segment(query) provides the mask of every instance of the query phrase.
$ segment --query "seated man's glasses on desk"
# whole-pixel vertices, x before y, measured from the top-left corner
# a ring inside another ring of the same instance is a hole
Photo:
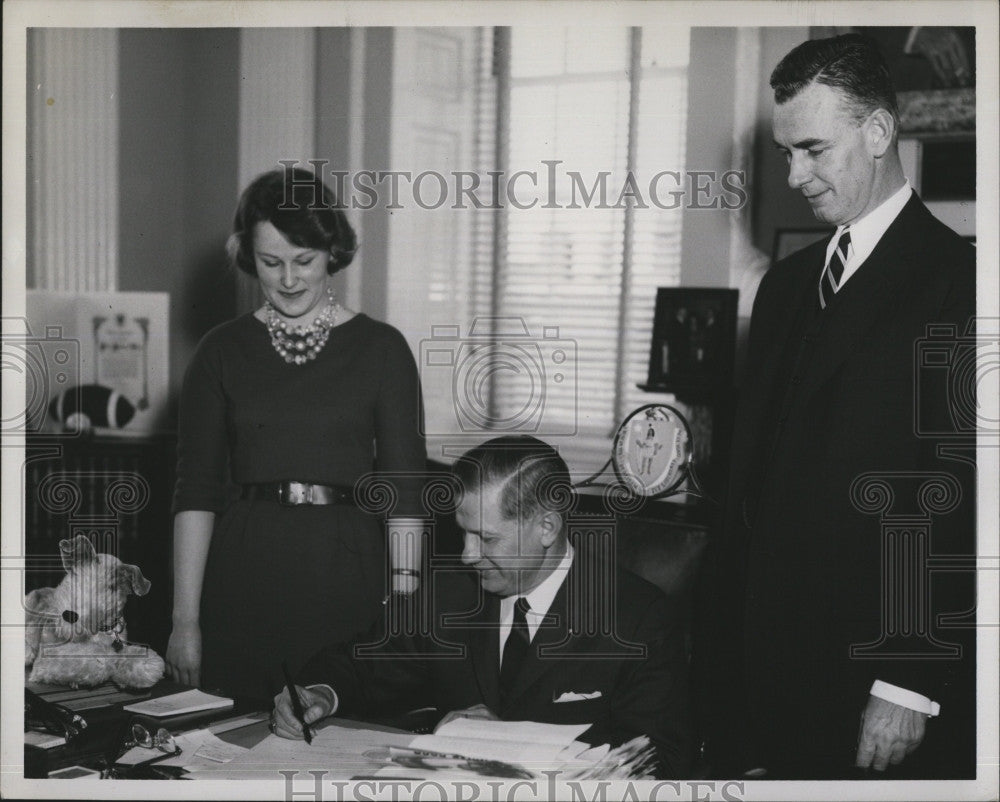
[[[154,730],[139,721],[133,721],[128,729],[130,738],[119,748],[115,761],[100,774],[102,778],[120,778],[123,769],[120,763],[130,767],[149,764],[165,757],[177,755],[182,752],[172,733],[164,727],[159,727]],[[162,754],[143,755],[145,750],[154,750]]]
[[[572,496],[568,469],[556,450],[531,436],[504,436],[470,450],[454,466],[461,492],[455,518],[464,532],[463,571],[441,571],[426,579],[416,595],[395,597],[388,606],[384,631],[348,644],[329,644],[312,657],[295,677],[303,715],[297,717],[288,688],[276,696],[271,728],[279,737],[302,739],[304,727],[330,715],[371,718],[431,705],[453,717],[592,725],[582,740],[619,745],[639,736],[647,736],[657,749],[660,776],[683,777],[690,768],[691,742],[687,692],[687,664],[680,615],[658,588],[608,562],[613,528],[599,543],[587,534],[573,546],[565,501]]]

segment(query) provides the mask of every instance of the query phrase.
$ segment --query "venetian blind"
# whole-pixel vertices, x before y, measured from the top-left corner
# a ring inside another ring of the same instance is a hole
[[[645,380],[656,286],[676,285],[679,280],[681,209],[658,209],[647,195],[651,177],[662,171],[683,172],[688,31],[684,29],[514,28],[510,31],[509,66],[510,75],[505,170],[508,182],[522,171],[512,194],[528,210],[507,206],[491,309],[498,318],[496,361],[491,379],[493,429],[534,433],[558,446],[580,470],[597,467],[608,455],[608,439],[627,410],[646,401],[635,385]],[[660,182],[658,198],[662,205],[671,202],[669,177]],[[620,198],[625,191],[633,196],[632,208]]]

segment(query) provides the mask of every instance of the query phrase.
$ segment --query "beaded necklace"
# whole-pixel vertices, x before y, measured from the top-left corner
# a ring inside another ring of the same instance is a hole
[[[300,365],[315,359],[326,343],[331,329],[335,326],[340,306],[336,301],[331,288],[328,292],[329,300],[322,312],[307,326],[291,326],[279,316],[270,301],[265,301],[265,321],[271,340],[272,347],[286,363]]]

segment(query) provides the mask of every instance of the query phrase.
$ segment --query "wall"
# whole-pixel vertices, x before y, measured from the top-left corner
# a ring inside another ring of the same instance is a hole
[[[181,380],[199,339],[211,328],[256,305],[257,297],[225,264],[225,242],[231,228],[234,205],[246,179],[276,164],[279,158],[328,159],[328,170],[346,169],[351,153],[350,105],[357,93],[366,112],[364,130],[378,132],[365,141],[365,157],[380,165],[386,161],[390,94],[385,53],[391,52],[391,29],[254,29],[250,42],[239,29],[123,30],[120,39],[121,89],[120,290],[169,291],[171,298],[171,413],[175,410]],[[350,295],[350,284],[361,285],[359,307],[378,317],[385,304],[385,247],[378,220],[365,219],[362,254],[337,282],[342,297]],[[352,62],[352,49],[371,38],[363,76]],[[295,58],[281,59],[282,48],[292,48]],[[289,82],[296,91],[289,101]]]
[[[775,229],[781,228],[815,227],[817,223],[802,195],[787,186],[787,167],[783,157],[774,146],[771,127],[773,95],[769,85],[770,73],[784,55],[810,35],[807,27],[759,28],[759,65],[737,63],[737,30],[733,28],[693,28],[689,77],[688,145],[685,166],[686,170],[725,170],[733,167],[734,106],[738,103],[735,93],[737,71],[754,69],[760,73],[757,91],[757,119],[753,138],[750,192],[753,245],[766,255],[772,254]],[[682,283],[688,286],[730,286],[729,266],[731,257],[728,213],[718,210],[685,209],[684,223]]]
[[[118,289],[164,291],[171,293],[171,353],[169,369],[175,395],[196,343],[206,330],[239,312],[234,279],[223,266],[224,245],[241,176],[241,112],[247,77],[241,68],[241,32],[237,29],[121,29],[119,41],[120,181],[118,206],[120,234]],[[750,67],[760,74],[751,185],[752,243],[769,256],[776,228],[815,225],[803,198],[787,188],[785,163],[771,144],[771,99],[767,76],[782,55],[808,35],[807,27],[760,29],[759,64],[740,64],[739,31],[734,28],[696,28],[692,31],[686,169],[724,170],[734,167],[734,127],[739,125],[738,75]],[[314,117],[303,123],[315,127],[314,156],[329,159],[330,169],[387,168],[390,163],[396,30],[388,28],[350,29],[327,28],[315,31],[315,73],[306,80],[315,99]],[[688,286],[741,286],[748,301],[753,294],[732,277],[733,262],[746,262],[746,255],[734,245],[732,213],[721,210],[686,209],[684,215],[682,283]],[[387,260],[389,213],[383,209],[349,213],[359,229],[361,247],[356,262],[337,281],[344,297],[376,318],[385,318],[388,309]],[[281,99],[264,99],[263,115]]]
[[[330,169],[352,170],[353,111],[363,102],[351,79],[354,61],[361,53],[364,37],[363,30],[343,28],[321,28],[316,33],[315,120],[315,152],[330,161]],[[348,270],[340,272],[334,279],[334,287],[342,303],[351,308],[360,308],[357,274],[363,265],[365,252],[359,251]],[[348,216],[357,231],[360,241],[365,234],[360,228],[357,217],[348,211]]]
[[[770,73],[786,53],[809,37],[809,29],[805,27],[762,28],[761,60],[762,64],[757,133],[755,148],[755,180],[753,190],[753,219],[754,242],[757,248],[768,254],[773,252],[774,235],[777,228],[810,228],[819,226],[801,193],[790,189],[787,183],[788,168],[783,155],[774,147],[771,123],[773,108],[773,93],[769,85]]]
[[[27,32],[28,58],[26,153],[27,224],[26,277],[29,287],[68,292],[116,290],[118,258],[118,87],[118,30],[110,29],[29,28]]]
[[[762,28],[697,28],[692,28],[688,85],[688,119],[685,169],[723,171],[735,168],[746,172],[749,207],[738,212],[718,209],[684,209],[682,252],[682,286],[733,287],[740,290],[736,375],[740,377],[752,304],[760,279],[770,263],[776,228],[810,228],[818,226],[804,198],[787,186],[787,164],[774,146],[771,125],[774,98],[768,82],[772,70],[787,52],[808,37],[808,27]]]
[[[363,84],[363,106],[361,110],[363,123],[361,150],[363,169],[380,170],[394,169],[391,163],[391,140],[393,128],[392,104],[393,98],[394,30],[390,28],[371,28],[366,31],[364,47],[364,74],[355,78]],[[359,276],[361,289],[360,300],[361,309],[375,319],[386,320],[388,304],[388,261],[390,213],[382,203],[373,208],[362,212],[364,237],[361,247],[363,251],[363,268]]]
[[[687,149],[684,167],[687,171],[698,170],[725,171],[731,167],[733,138],[736,34],[735,28],[693,28],[691,32],[690,57],[688,72],[688,94]],[[714,209],[690,209],[694,196],[689,193],[683,219],[681,286],[714,287],[728,287],[730,270],[730,212]]]
[[[200,337],[211,327],[235,315],[235,282],[225,266],[224,247],[237,191],[237,155],[239,108],[239,31],[232,29],[173,30],[123,29],[120,36],[120,230],[119,289],[123,291],[161,291],[170,292],[170,371],[173,406],[184,370]]]

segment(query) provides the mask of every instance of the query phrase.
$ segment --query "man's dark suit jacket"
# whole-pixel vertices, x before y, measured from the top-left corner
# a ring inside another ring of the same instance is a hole
[[[503,720],[529,720],[554,723],[593,723],[583,740],[616,745],[644,733],[656,745],[663,776],[682,777],[689,771],[691,738],[688,708],[687,660],[682,629],[673,606],[659,589],[624,569],[608,575],[580,548],[545,620],[541,623],[506,703],[501,702],[499,690],[499,597],[481,590],[476,571],[435,571],[430,588],[398,601],[379,629],[365,640],[380,645],[358,651],[361,642],[328,645],[309,660],[297,677],[300,684],[328,683],[339,697],[338,714],[361,716],[394,713],[433,705],[442,713],[483,703]],[[566,694],[599,694],[593,699],[556,702]]]
[[[718,603],[710,630],[709,746],[717,766],[728,772],[764,765],[775,777],[836,778],[853,767],[860,716],[875,678],[924,694],[942,705],[941,717],[928,721],[925,743],[907,760],[906,769],[953,775],[970,772],[974,755],[974,639],[970,630],[937,627],[936,615],[973,608],[971,572],[934,572],[915,596],[931,599],[929,618],[910,625],[930,627],[933,638],[962,645],[961,660],[923,642],[931,656],[884,659],[888,650],[904,645],[899,638],[851,657],[850,646],[876,643],[895,611],[881,600],[899,598],[883,577],[882,514],[912,516],[901,528],[916,532],[929,523],[930,537],[920,542],[934,555],[968,556],[975,553],[975,466],[936,455],[940,437],[923,436],[916,430],[946,430],[951,426],[946,392],[931,392],[947,366],[916,367],[917,345],[931,323],[952,325],[961,337],[975,309],[975,249],[936,220],[914,194],[870,255],[823,312],[816,291],[829,238],[776,263],[761,282],[752,313],[746,369],[734,431],[732,466],[723,535],[714,551],[715,579],[709,586]],[[962,497],[955,510],[927,515],[934,490],[918,490],[928,471],[953,476]],[[878,484],[851,484],[865,473],[894,474],[882,480],[894,495],[890,505]],[[920,390],[921,426],[914,424],[915,390]],[[913,596],[903,606],[913,612]]]

